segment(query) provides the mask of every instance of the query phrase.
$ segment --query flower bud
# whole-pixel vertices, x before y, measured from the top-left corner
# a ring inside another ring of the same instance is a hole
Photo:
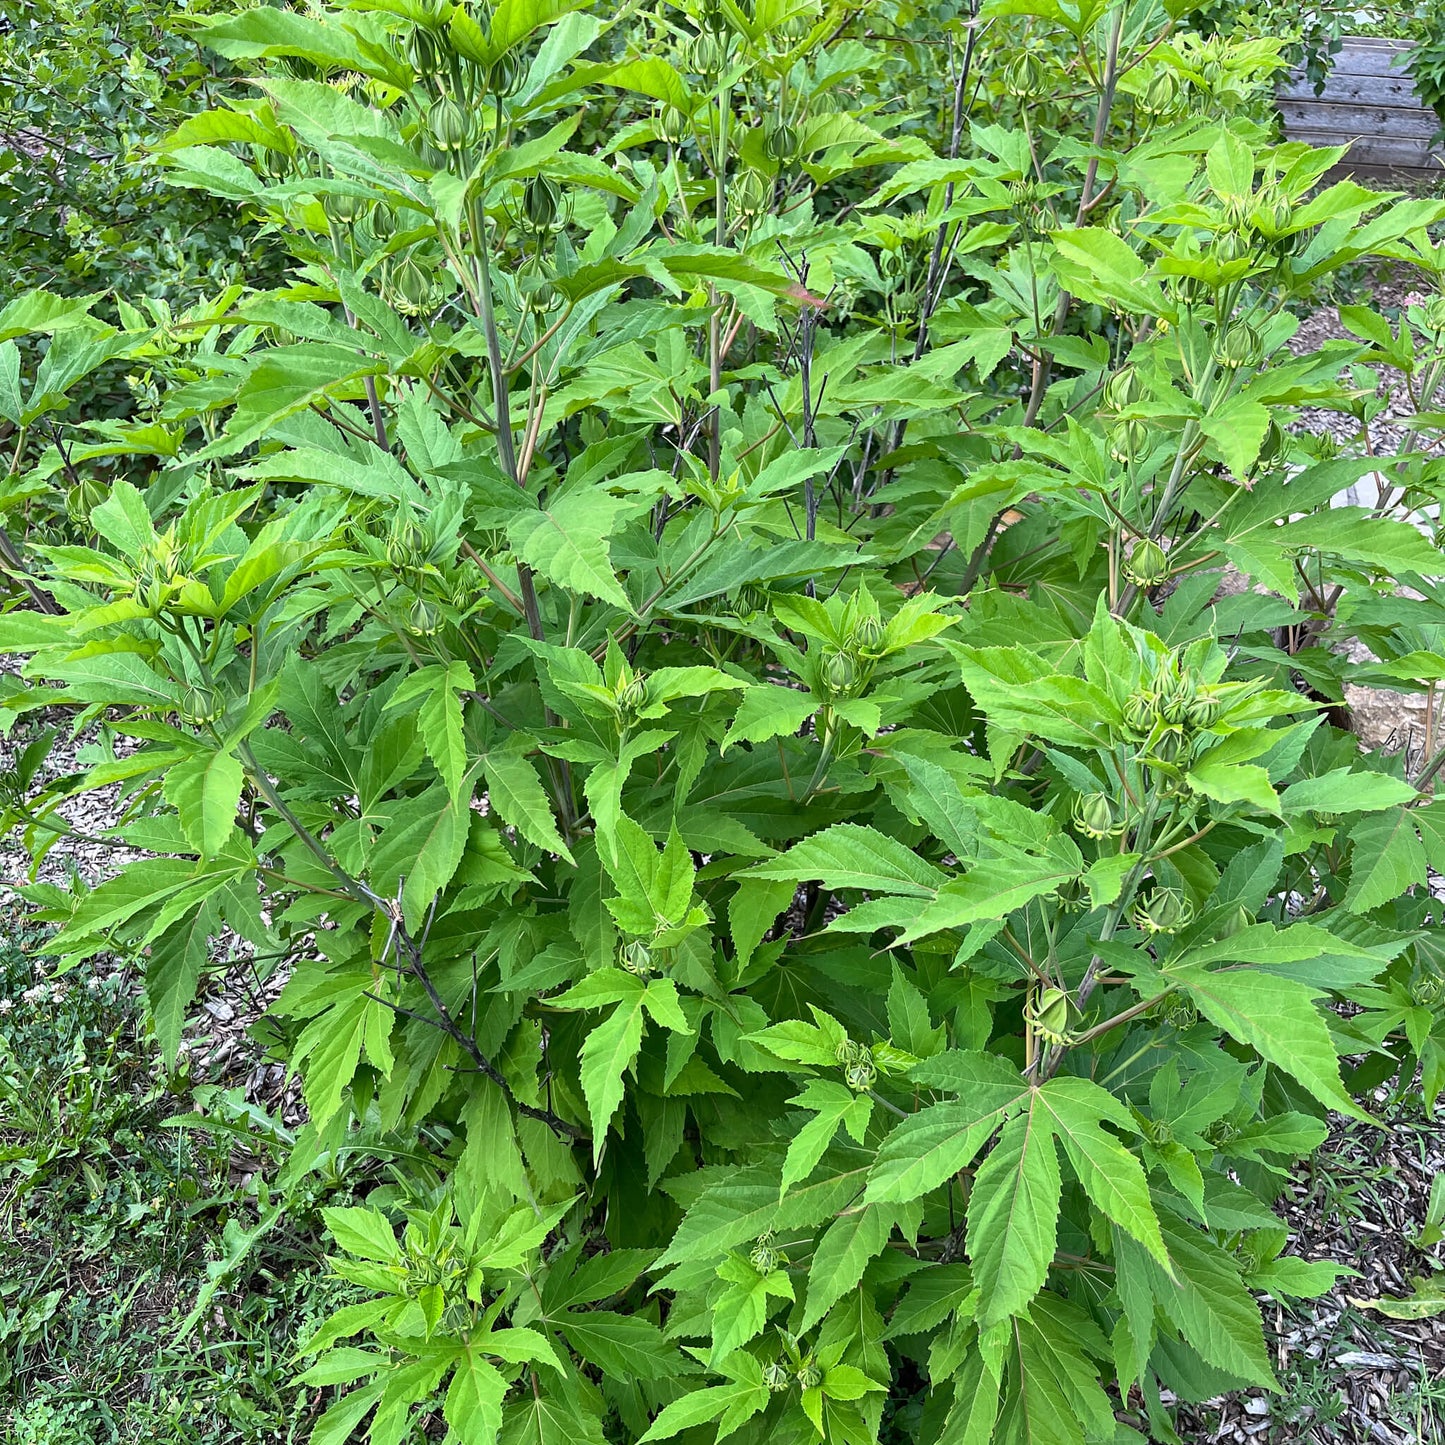
[[[698,18],[703,27],[713,35],[722,35],[727,29],[727,17],[719,0],[703,0]]]
[[[1276,420],[1272,419],[1262,441],[1257,459],[1257,466],[1267,468],[1284,459],[1288,452],[1289,436]]]
[[[1111,376],[1105,385],[1103,393],[1104,406],[1109,410],[1118,412],[1142,400],[1143,387],[1137,371],[1133,366],[1125,366]]]
[[[1416,1004],[1423,1007],[1431,1007],[1445,1000],[1445,975],[1436,969],[1420,968],[1411,982],[1411,993]]]
[[[1193,1002],[1183,995],[1175,994],[1170,996],[1164,1001],[1163,1015],[1167,1022],[1178,1031],[1183,1032],[1198,1022],[1198,1011]]]
[[[507,50],[492,63],[487,75],[487,84],[492,93],[503,98],[512,96],[519,90],[528,73],[521,56],[516,50]]]
[[[1147,895],[1142,896],[1135,902],[1131,915],[1135,927],[1146,934],[1172,934],[1189,923],[1194,913],[1193,907],[1179,888],[1156,885]]]
[[[180,700],[177,711],[182,720],[194,726],[204,726],[219,717],[224,710],[224,705],[218,694],[211,688],[197,685],[186,688]]]
[[[1227,370],[1251,369],[1258,366],[1264,358],[1263,342],[1259,334],[1251,324],[1241,321],[1235,321],[1215,340],[1214,355],[1219,365]]]
[[[1438,336],[1445,333],[1445,296],[1435,296],[1426,306],[1424,310],[1425,326]]]
[[[768,134],[764,143],[764,149],[769,158],[782,162],[790,160],[797,153],[798,137],[794,128],[786,124],[781,124],[774,127]]]
[[[772,185],[768,178],[755,171],[746,171],[729,187],[728,204],[740,219],[751,219],[765,213],[772,199]]]
[[[1071,913],[1083,909],[1087,899],[1087,890],[1081,877],[1075,876],[1063,880],[1055,890],[1055,896],[1062,911]]]
[[[763,1368],[763,1381],[770,1393],[779,1393],[788,1389],[793,1381],[793,1373],[789,1365],[784,1359],[779,1358],[770,1362]]]
[[[407,43],[408,57],[413,69],[422,80],[430,80],[444,69],[446,62],[446,48],[440,37],[433,31],[424,27],[417,27],[413,31]]]
[[[1026,51],[1011,62],[1004,71],[1003,84],[1006,93],[1022,99],[1041,96],[1046,92],[1048,81],[1044,65],[1036,51]]]
[[[880,618],[872,616],[864,616],[859,619],[853,629],[849,640],[851,649],[858,653],[874,653],[881,644],[885,630]]]
[[[388,270],[387,277],[389,299],[397,311],[404,315],[414,317],[429,315],[436,310],[442,295],[434,273],[425,267],[413,256],[407,256]]]
[[[1098,839],[1116,835],[1123,830],[1124,822],[1112,799],[1106,793],[1096,792],[1079,796],[1074,805],[1073,814],[1076,827],[1088,837]]]
[[[430,636],[436,633],[440,626],[440,617],[436,609],[426,599],[416,598],[409,611],[405,629],[412,635],[418,637]]]
[[[848,698],[858,685],[858,668],[853,658],[845,652],[833,651],[827,654],[822,662],[821,679],[826,693],[833,698]]]
[[[656,972],[651,949],[642,940],[632,940],[623,945],[619,952],[619,965],[625,971],[638,977],[645,978]]]
[[[1178,726],[1186,721],[1198,694],[1197,684],[1190,674],[1182,674],[1168,683],[1159,698],[1159,713],[1164,722],[1172,726]]]
[[[378,241],[385,242],[395,235],[399,227],[397,214],[393,207],[383,200],[375,204],[370,216],[369,221],[371,231]]]
[[[1148,446],[1148,430],[1143,421],[1136,419],[1129,419],[1117,423],[1110,429],[1108,440],[1109,453],[1113,460],[1125,465],[1138,460],[1145,454]]]
[[[357,194],[338,192],[328,192],[322,198],[322,207],[329,219],[341,225],[349,226],[359,218],[365,209],[367,202]]]
[[[1158,116],[1167,114],[1174,110],[1178,99],[1178,83],[1173,73],[1168,70],[1160,70],[1152,78],[1138,99],[1139,108],[1147,114]]]
[[[877,1078],[876,1065],[869,1059],[847,1065],[844,1072],[844,1081],[847,1087],[856,1093],[863,1093],[872,1088]]]
[[[645,705],[647,698],[647,689],[645,679],[640,675],[629,678],[616,689],[615,694],[619,711],[630,714],[636,713]]]
[[[1126,727],[1137,736],[1145,736],[1152,731],[1158,718],[1158,700],[1151,691],[1133,693],[1126,701],[1123,708],[1123,716]]]
[[[800,1367],[797,1373],[797,1381],[801,1389],[806,1390],[816,1388],[822,1384],[823,1372],[817,1364],[809,1360]]]
[[[466,107],[454,100],[445,97],[434,103],[427,117],[427,132],[432,144],[444,155],[453,155],[466,149],[471,143],[475,132],[474,119]]]
[[[395,517],[385,545],[385,557],[389,565],[399,574],[413,572],[423,567],[429,547],[429,541],[425,530],[409,513],[401,512]]]
[[[528,180],[523,193],[522,212],[528,225],[535,231],[542,232],[552,229],[557,220],[559,211],[560,193],[558,186],[548,177],[537,175]]]
[[[1025,1008],[1025,1017],[1038,1035],[1048,1043],[1057,1044],[1065,1041],[1070,1013],[1070,1002],[1067,994],[1056,988],[1047,988],[1038,992]]]
[[[1186,711],[1185,721],[1191,727],[1198,730],[1204,730],[1211,727],[1218,721],[1223,709],[1222,699],[1211,693],[1201,692],[1190,703]]]
[[[1171,574],[1167,556],[1158,543],[1145,537],[1136,544],[1126,561],[1123,568],[1125,576],[1138,587],[1147,589],[1163,583]]]
[[[774,1235],[770,1231],[759,1237],[749,1253],[749,1262],[760,1275],[767,1275],[787,1263],[786,1255],[775,1247],[773,1241]]]

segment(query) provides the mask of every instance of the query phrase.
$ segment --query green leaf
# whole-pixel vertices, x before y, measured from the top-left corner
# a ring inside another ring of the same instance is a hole
[[[918,857],[917,853],[870,827],[843,822],[803,840],[779,856],[749,870],[741,876],[797,882],[818,881],[830,889],[854,888],[918,898],[932,898],[946,879],[945,873]]]
[[[975,1175],[967,1210],[967,1247],[981,1295],[979,1318],[983,1328],[1022,1312],[1042,1287],[1055,1252],[1062,1182],[1048,1115],[1034,1097],[1028,1108],[1006,1121],[1000,1138]]]
[[[858,1285],[868,1264],[884,1250],[891,1234],[895,1216],[891,1208],[870,1202],[841,1215],[825,1231],[817,1245],[809,1272],[804,1308],[797,1330],[802,1333],[811,1329],[844,1294]]]
[[[783,686],[763,684],[748,688],[720,745],[721,754],[737,742],[761,743],[770,741],[774,738],[795,736],[806,720],[815,713],[820,703],[811,693]]]
[[[618,1379],[659,1380],[679,1373],[682,1363],[658,1326],[638,1315],[626,1315],[609,1311],[568,1311],[553,1316],[551,1320],[573,1350],[608,1376]]]
[[[644,987],[639,979],[635,996],[618,1003],[608,1017],[593,1029],[583,1044],[581,1055],[581,1084],[589,1109],[592,1126],[594,1161],[598,1160],[606,1143],[609,1124],[624,1094],[624,1074],[633,1064],[640,1048],[644,1023]]]
[[[507,1382],[501,1372],[483,1356],[487,1336],[482,1335],[460,1345],[453,1376],[444,1401],[444,1416],[459,1445],[494,1445],[502,1422],[502,1403],[507,1390]]]
[[[727,1370],[732,1377],[729,1383],[690,1391],[664,1408],[638,1441],[638,1445],[657,1440],[670,1439],[683,1431],[726,1416],[738,1425],[767,1408],[771,1395],[762,1377],[762,1366],[745,1352],[738,1352],[727,1361]]]
[[[166,798],[177,810],[185,837],[205,860],[223,851],[235,830],[237,810],[245,776],[243,765],[233,754],[225,751],[196,752],[173,765],[166,776],[164,791]]]
[[[594,597],[630,612],[632,608],[616,577],[606,543],[608,538],[641,509],[636,499],[617,498],[599,490],[564,494],[553,501],[547,510],[530,511],[513,518],[507,526],[509,539],[520,560],[558,586]]]
[[[386,1263],[401,1262],[402,1254],[392,1223],[379,1210],[363,1207],[327,1207],[321,1211],[328,1230],[341,1248],[355,1257]]]
[[[1101,1128],[1102,1121],[1122,1122],[1129,1132],[1135,1132],[1132,1119],[1103,1088],[1086,1079],[1062,1077],[1048,1081],[1040,1090],[1040,1104],[1052,1117],[1048,1124],[1092,1202],[1106,1217],[1142,1243],[1161,1265],[1168,1266],[1164,1245],[1142,1163],[1121,1141]]]
[[[1401,806],[1364,819],[1350,831],[1352,846],[1349,883],[1344,902],[1350,912],[1363,913],[1400,897],[1412,887],[1425,881],[1427,874],[1426,852],[1418,834],[1413,813]]]
[[[1328,1107],[1368,1122],[1370,1117],[1356,1105],[1341,1083],[1337,1055],[1329,1029],[1315,1002],[1319,994],[1301,982],[1244,967],[1210,970],[1200,965],[1172,964],[1163,970],[1163,977],[1183,987],[1205,1017],[1300,1083]]]
[[[481,756],[482,770],[488,786],[488,798],[497,815],[507,824],[517,829],[521,836],[546,852],[556,854],[575,866],[575,860],[558,831],[550,800],[534,766],[520,751],[508,747],[489,751]]]
[[[195,997],[200,978],[209,959],[211,940],[221,927],[220,911],[213,898],[209,898],[175,922],[151,943],[145,971],[145,990],[162,1058],[168,1062],[174,1059],[189,1009]]]

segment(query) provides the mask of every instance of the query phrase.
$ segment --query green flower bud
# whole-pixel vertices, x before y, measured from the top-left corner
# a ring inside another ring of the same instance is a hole
[[[727,57],[726,46],[714,35],[703,33],[694,37],[689,47],[688,54],[689,70],[704,78],[710,78],[720,73],[726,64]]]
[[[427,131],[431,143],[444,155],[454,155],[464,150],[470,145],[475,134],[474,114],[457,101],[444,97],[434,103],[427,117]]]
[[[536,232],[543,232],[551,229],[557,221],[561,194],[557,184],[548,177],[540,175],[531,178],[526,184],[523,195],[522,212],[527,224]]]
[[[864,1093],[872,1088],[877,1078],[877,1067],[869,1058],[868,1060],[850,1064],[844,1070],[844,1081],[847,1087],[856,1093]]]
[[[1042,96],[1048,87],[1048,78],[1044,65],[1036,51],[1026,51],[1011,62],[1004,71],[1003,85],[1005,92],[1020,99]]]
[[[386,201],[379,201],[374,206],[369,219],[370,229],[378,241],[385,242],[395,235],[399,227],[397,213]]]
[[[432,636],[440,629],[440,617],[436,609],[426,599],[416,598],[409,611],[405,629],[412,635],[418,637]]]
[[[1143,386],[1135,367],[1125,366],[1110,377],[1104,388],[1103,395],[1103,402],[1106,409],[1117,412],[1137,403],[1142,399]]]
[[[109,488],[95,478],[87,478],[67,491],[66,502],[66,510],[72,520],[82,525],[88,523],[92,512],[106,501],[109,495]]]
[[[1175,994],[1170,996],[1164,1001],[1163,1014],[1166,1021],[1177,1030],[1182,1032],[1194,1026],[1198,1019],[1197,1007],[1186,996]]]
[[[224,712],[224,702],[212,688],[197,685],[186,688],[180,700],[177,711],[182,720],[194,726],[202,726],[213,721]]]
[[[790,160],[796,154],[798,143],[798,137],[794,128],[786,124],[781,124],[774,127],[767,136],[764,143],[765,153],[772,159],[782,162]]]
[[[526,77],[527,71],[520,53],[515,50],[508,50],[496,59],[490,67],[487,77],[488,88],[497,96],[504,98],[514,95],[520,88]]]
[[[1135,545],[1124,564],[1123,570],[1126,577],[1138,587],[1147,589],[1163,583],[1171,575],[1168,558],[1161,546],[1150,538],[1143,538]]]
[[[1179,762],[1187,753],[1187,744],[1182,730],[1175,725],[1162,730],[1154,737],[1150,747],[1150,757],[1157,762],[1170,766]]]
[[[1172,934],[1189,923],[1194,913],[1193,906],[1178,888],[1157,885],[1135,902],[1131,915],[1135,927],[1146,934]]]
[[[786,1360],[778,1357],[763,1368],[763,1381],[768,1390],[773,1393],[779,1393],[789,1389],[794,1377],[791,1368]]]
[[[1277,239],[1289,230],[1293,219],[1294,209],[1288,198],[1280,192],[1273,195],[1262,195],[1256,203],[1250,217],[1252,227],[1268,239]]]
[[[1236,230],[1217,235],[1212,250],[1213,259],[1222,265],[1228,265],[1240,260],[1248,259],[1253,254],[1253,242]]]
[[[859,619],[853,629],[849,640],[851,649],[858,653],[874,653],[881,644],[885,630],[880,618],[872,616],[864,616]]]
[[[1162,1146],[1172,1141],[1173,1137],[1172,1127],[1167,1119],[1149,1119],[1142,1122],[1144,1136],[1149,1143],[1157,1147]]]
[[[1268,468],[1286,457],[1289,445],[1289,435],[1278,422],[1272,419],[1260,447],[1257,462],[1259,468]]]
[[[699,14],[699,21],[705,29],[714,35],[722,35],[727,29],[728,24],[726,15],[719,0],[703,0]]]
[[[730,187],[728,195],[729,206],[740,219],[752,219],[766,212],[771,202],[773,192],[771,180],[755,171],[746,171]]]
[[[1115,461],[1126,465],[1143,457],[1148,447],[1148,430],[1144,422],[1138,419],[1129,419],[1117,423],[1109,430],[1108,445],[1110,455]]]
[[[1426,327],[1438,336],[1445,333],[1445,296],[1436,296],[1424,307],[1424,318]]]
[[[1177,104],[1179,89],[1175,75],[1170,70],[1160,70],[1151,79],[1137,101],[1139,108],[1147,114],[1158,116],[1172,112]]]
[[[823,1374],[822,1369],[810,1360],[800,1366],[796,1376],[799,1387],[804,1390],[816,1388],[822,1384]]]
[[[408,513],[402,512],[395,517],[385,545],[385,557],[389,565],[400,575],[416,571],[424,566],[429,547],[429,540],[425,529]]]
[[[1079,796],[1074,805],[1073,814],[1076,827],[1087,836],[1096,839],[1115,836],[1123,830],[1124,821],[1111,798],[1106,793],[1096,792]]]
[[[1076,876],[1064,879],[1055,890],[1055,896],[1063,912],[1074,912],[1083,909],[1087,901],[1087,890],[1082,879]]]
[[[1178,726],[1185,722],[1198,694],[1197,684],[1188,674],[1177,677],[1169,682],[1159,697],[1159,714],[1163,721],[1170,726]]]
[[[1219,365],[1227,370],[1251,369],[1258,366],[1264,358],[1263,340],[1251,324],[1241,321],[1235,321],[1215,340],[1214,355]]]
[[[619,966],[627,972],[641,978],[646,978],[656,972],[651,949],[642,940],[632,940],[623,945],[619,951]]]
[[[1223,703],[1218,697],[1210,693],[1199,693],[1187,707],[1185,720],[1190,727],[1200,730],[1208,729],[1218,721],[1223,709]]]
[[[322,197],[322,207],[329,219],[341,225],[348,226],[352,224],[362,215],[367,203],[362,197],[351,193],[329,192]]]
[[[821,678],[825,692],[832,698],[847,698],[854,692],[859,680],[858,668],[853,658],[845,652],[831,651],[824,657],[821,670]]]
[[[631,714],[635,713],[645,705],[647,698],[647,689],[645,679],[640,675],[629,678],[618,687],[615,694],[620,712]]]
[[[1038,992],[1025,1007],[1025,1017],[1039,1037],[1050,1044],[1058,1044],[1065,1041],[1070,1014],[1070,1002],[1067,994],[1056,988],[1047,988]]]
[[[415,317],[432,314],[440,303],[442,293],[433,270],[428,269],[414,256],[408,255],[390,268],[386,276],[389,296],[394,308],[403,315]]]
[[[749,1261],[754,1269],[761,1275],[768,1275],[788,1262],[786,1255],[775,1247],[773,1242],[774,1236],[770,1230],[758,1238],[749,1255]]]
[[[447,53],[445,44],[437,33],[424,27],[416,27],[407,41],[408,58],[413,69],[422,80],[430,80],[443,71],[446,65]]]
[[[1033,205],[1037,196],[1037,189],[1032,181],[1025,179],[1019,179],[1010,182],[1007,188],[1011,206],[1016,212],[1024,211]]]
[[[1125,724],[1131,732],[1137,736],[1146,736],[1152,731],[1158,718],[1158,700],[1152,692],[1144,691],[1132,694],[1126,701],[1122,710]]]
[[[1425,1007],[1431,1007],[1445,1000],[1445,975],[1434,969],[1421,967],[1411,982],[1411,993],[1416,1004]]]

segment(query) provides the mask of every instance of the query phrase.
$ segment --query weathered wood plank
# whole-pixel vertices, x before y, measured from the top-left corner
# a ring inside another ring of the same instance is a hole
[[[1395,139],[1417,139],[1428,142],[1440,130],[1440,121],[1433,111],[1420,107],[1379,107],[1281,99],[1278,104],[1290,138],[1297,138],[1297,132],[1305,130],[1333,135],[1337,144],[1353,137],[1382,135]]]
[[[1279,99],[1315,103],[1341,103],[1413,108],[1420,106],[1411,77],[1405,74],[1394,77],[1375,75],[1341,75],[1333,72],[1326,80],[1324,90],[1317,95],[1314,86],[1303,74],[1296,72],[1278,90]]]
[[[1319,97],[1302,71],[1294,71],[1279,88],[1279,106],[1287,139],[1317,146],[1350,145],[1341,167],[1349,171],[1440,173],[1445,156],[1429,145],[1441,126],[1435,113],[1418,102],[1408,70],[1412,43],[1371,37],[1346,37]]]
[[[1346,39],[1333,61],[1333,73],[1343,75],[1398,75],[1407,68],[1409,55],[1413,47],[1411,42],[1381,39],[1373,37],[1351,37]]]

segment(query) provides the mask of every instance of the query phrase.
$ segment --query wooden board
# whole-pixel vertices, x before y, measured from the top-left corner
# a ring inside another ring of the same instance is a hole
[[[1409,74],[1410,42],[1351,36],[1344,41],[1319,96],[1302,71],[1293,72],[1278,90],[1279,105],[1287,139],[1319,146],[1350,146],[1342,168],[1349,170],[1440,174],[1445,154],[1429,145],[1440,129],[1439,117],[1417,100]]]

